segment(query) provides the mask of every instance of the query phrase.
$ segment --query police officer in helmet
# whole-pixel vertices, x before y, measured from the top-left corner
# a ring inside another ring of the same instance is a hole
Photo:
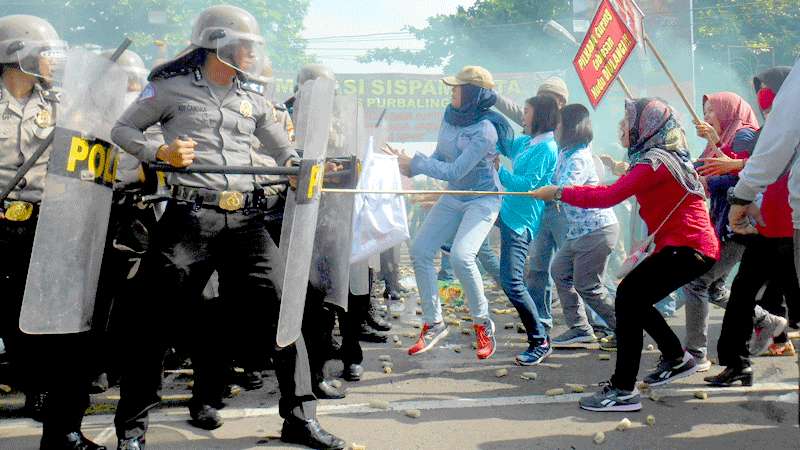
[[[274,345],[281,296],[274,277],[280,253],[265,229],[264,217],[278,201],[258,188],[252,175],[171,173],[168,177],[172,197],[154,231],[149,263],[143,263],[148,283],[143,283],[138,314],[131,318],[130,366],[121,373],[121,398],[115,420],[120,449],[143,449],[148,410],[157,405],[163,351],[165,314],[197,310],[197,304],[183,305],[201,298],[201,293],[214,269],[219,273],[220,294],[227,298],[238,296],[260,303],[268,311],[269,345]],[[164,161],[176,167],[187,167],[195,163],[218,165],[252,165],[251,148],[253,135],[260,140],[263,149],[280,164],[290,164],[297,157],[284,130],[274,119],[264,97],[247,89],[244,78],[260,74],[265,49],[255,17],[240,8],[225,5],[206,8],[195,21],[190,46],[174,59],[154,68],[140,97],[122,116],[111,133],[115,144],[144,161]],[[282,440],[315,448],[344,448],[344,442],[322,429],[316,418],[316,399],[312,392],[306,348],[303,339],[274,353],[274,360],[281,393],[279,408],[283,421]],[[223,424],[217,411],[221,405],[226,363],[214,360],[217,352],[194,351],[193,363],[197,369],[190,410],[194,424],[211,430]],[[213,329],[184,319],[192,345],[202,348],[214,345]],[[145,139],[143,131],[160,122],[166,144],[158,145]]]
[[[80,431],[83,414],[89,403],[87,366],[86,361],[87,333],[28,335],[19,330],[19,318],[45,179],[49,151],[40,157],[0,207],[0,251],[4,256],[0,265],[0,291],[3,297],[0,308],[0,332],[5,342],[10,359],[25,392],[39,391],[48,393],[42,413],[43,427],[41,449],[75,449],[88,450],[105,449],[87,439]],[[6,188],[21,167],[52,131],[55,124],[56,98],[50,87],[64,59],[66,46],[50,23],[38,17],[23,15],[0,17],[0,187]],[[56,375],[44,376],[52,373],[52,367],[65,368]]]

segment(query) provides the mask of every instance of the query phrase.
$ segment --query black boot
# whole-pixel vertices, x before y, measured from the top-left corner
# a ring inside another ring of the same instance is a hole
[[[332,385],[326,380],[322,380],[322,381],[313,386],[312,390],[315,396],[319,399],[342,399],[346,397],[346,394]]]
[[[345,442],[323,429],[317,420],[313,419],[306,420],[308,421],[290,420],[284,421],[281,433],[281,440],[284,442],[302,445],[314,449],[337,450],[341,450],[345,448]]]
[[[364,371],[363,367],[359,364],[349,364],[348,366],[346,363],[341,377],[348,381],[360,381],[363,375]]]
[[[106,450],[105,446],[99,445],[91,441],[87,438],[79,431],[75,431],[67,434],[51,435],[44,435],[40,443],[40,450]]]
[[[108,377],[106,373],[101,373],[91,382],[90,391],[91,394],[99,394],[107,391],[109,387]]]
[[[144,436],[136,438],[124,439],[118,439],[117,450],[145,450],[145,440]]]
[[[192,405],[189,407],[191,419],[190,422],[193,426],[206,430],[213,430],[223,426],[223,421],[216,408],[209,405]]]
[[[358,331],[358,339],[361,341],[377,343],[385,343],[389,340],[386,335],[378,331],[367,324],[366,323],[362,323]]]
[[[381,317],[375,305],[374,301],[370,299],[366,313],[364,319],[367,325],[379,331],[391,331],[392,325]]]
[[[741,382],[743,386],[752,386],[753,382],[753,372],[751,367],[741,368],[737,368],[729,366],[717,375],[713,376],[705,377],[704,381],[708,382],[711,386],[720,387],[731,386],[734,382],[739,381]]]
[[[239,385],[248,391],[261,389],[264,385],[262,377],[261,372],[257,370],[245,370],[245,372],[239,376]]]

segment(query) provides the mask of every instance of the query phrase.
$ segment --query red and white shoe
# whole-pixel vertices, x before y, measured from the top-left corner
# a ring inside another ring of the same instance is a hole
[[[477,324],[474,325],[477,343],[477,349],[476,354],[478,359],[488,359],[494,354],[496,349],[495,328],[494,322],[489,319],[485,323],[481,325]]]
[[[432,348],[442,339],[448,335],[448,330],[447,325],[443,322],[432,325],[425,323],[419,337],[417,342],[410,348],[408,350],[408,355],[414,355],[428,351]]]

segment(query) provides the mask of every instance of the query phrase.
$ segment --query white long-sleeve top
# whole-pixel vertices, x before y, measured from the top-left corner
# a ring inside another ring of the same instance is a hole
[[[800,59],[798,59],[779,91],[752,155],[739,175],[740,178],[734,190],[736,197],[746,200],[754,200],[758,193],[762,192],[790,168],[791,172],[789,183],[790,203],[793,213],[794,230],[800,230],[800,160],[797,156],[800,149],[800,81]]]

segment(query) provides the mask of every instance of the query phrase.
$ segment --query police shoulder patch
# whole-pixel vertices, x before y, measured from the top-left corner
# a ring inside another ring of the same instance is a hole
[[[241,83],[241,86],[244,90],[258,94],[263,95],[265,89],[263,84],[252,81],[246,81]]]
[[[156,94],[156,88],[152,83],[148,83],[142,91],[139,96],[137,100],[139,102],[154,98],[155,98]]]

